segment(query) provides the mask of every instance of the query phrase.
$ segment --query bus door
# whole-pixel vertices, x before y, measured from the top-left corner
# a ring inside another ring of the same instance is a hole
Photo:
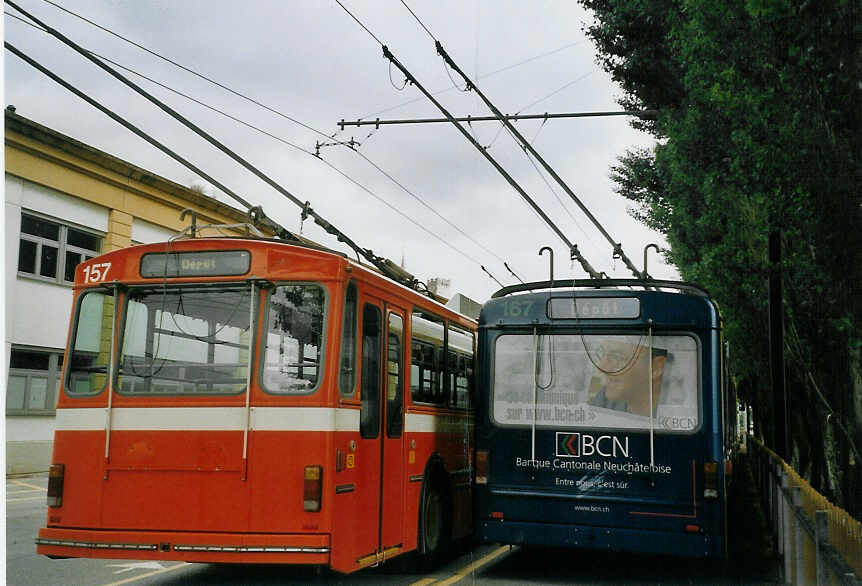
[[[386,554],[395,555],[393,548],[401,544],[402,490],[403,464],[401,460],[401,441],[403,429],[403,379],[404,337],[403,332],[404,312],[366,298],[362,314],[360,445],[357,458],[361,458],[363,470],[361,476],[364,486],[356,488],[361,492],[357,512],[366,521],[363,525],[363,534],[374,532],[361,540],[368,550],[358,561],[361,567],[384,561]],[[373,538],[373,548],[367,537]]]
[[[381,547],[385,555],[392,548],[402,545],[404,468],[402,444],[403,426],[404,360],[405,358],[404,311],[388,305],[387,312],[387,326],[386,345],[384,349],[384,406],[383,429],[382,486]]]

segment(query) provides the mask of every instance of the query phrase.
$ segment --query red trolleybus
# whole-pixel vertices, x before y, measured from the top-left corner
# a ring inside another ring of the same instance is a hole
[[[275,241],[223,238],[180,240],[110,252],[79,265],[49,483],[47,525],[38,532],[37,553],[52,557],[90,557],[205,562],[318,564],[348,573],[415,549],[428,561],[437,558],[450,541],[471,533],[472,395],[476,323],[334,251]]]

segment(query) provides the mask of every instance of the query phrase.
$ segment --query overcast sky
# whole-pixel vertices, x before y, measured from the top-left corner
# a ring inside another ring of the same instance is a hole
[[[503,260],[525,281],[548,279],[548,259],[537,254],[542,245],[555,249],[555,278],[586,277],[581,267],[570,263],[566,247],[470,143],[450,124],[348,128],[335,137],[360,141],[359,151],[474,240],[469,239],[345,146],[324,147],[320,156],[403,214],[396,211],[312,156],[281,141],[312,151],[322,136],[206,82],[40,0],[16,0],[25,9],[89,49],[280,138],[271,138],[141,79],[129,76],[261,169],[361,245],[404,265],[422,281],[435,276],[452,279],[452,290],[482,302],[500,287],[479,268],[481,263],[506,286],[517,281],[503,266]],[[377,42],[333,0],[254,1],[242,4],[213,0],[56,0],[61,6],[328,135],[338,132],[339,119],[440,117],[439,111],[387,63]],[[469,0],[423,2],[411,0],[409,6],[483,92],[505,113],[577,112],[619,110],[616,100],[622,92],[596,64],[595,50],[582,31],[590,16],[572,2]],[[300,209],[142,98],[51,37],[5,15],[4,36],[7,41],[171,147],[293,231],[300,231]],[[645,244],[664,241],[627,215],[627,201],[614,193],[609,168],[626,150],[651,144],[651,138],[630,128],[624,117],[519,122],[518,127],[640,267]],[[6,51],[4,57],[5,105],[15,104],[18,114],[184,185],[203,182],[192,173]],[[457,90],[464,85],[435,53],[433,41],[399,0],[342,0],[346,7],[455,115],[489,115],[476,94]],[[610,245],[557,185],[553,191],[498,122],[473,123],[472,133],[547,213],[596,269],[622,279],[631,276],[621,261],[613,261]],[[677,278],[676,271],[652,253],[649,268],[654,277]],[[306,221],[302,233],[326,246],[340,248],[333,238]]]

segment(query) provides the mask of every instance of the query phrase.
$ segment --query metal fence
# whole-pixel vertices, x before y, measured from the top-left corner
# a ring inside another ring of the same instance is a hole
[[[777,551],[783,562],[783,576],[785,584],[856,585],[862,584],[862,524],[842,509],[828,502],[826,498],[816,491],[785,462],[755,438],[749,437],[748,447],[754,475],[762,497],[766,515],[774,532]]]

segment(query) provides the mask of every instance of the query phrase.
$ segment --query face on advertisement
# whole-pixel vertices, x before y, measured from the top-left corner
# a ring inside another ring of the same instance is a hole
[[[607,345],[600,365],[606,376],[605,396],[609,401],[623,402],[630,413],[646,416],[650,416],[650,362],[652,362],[652,405],[654,414],[660,397],[662,380],[666,359],[666,349],[653,349],[651,361],[649,357],[650,351],[648,347],[619,342],[615,342]]]

